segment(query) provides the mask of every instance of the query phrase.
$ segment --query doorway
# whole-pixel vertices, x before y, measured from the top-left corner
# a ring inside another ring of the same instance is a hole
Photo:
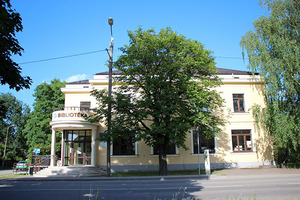
[[[64,130],[64,164],[65,166],[72,165],[91,165],[91,135],[92,131],[90,130]]]

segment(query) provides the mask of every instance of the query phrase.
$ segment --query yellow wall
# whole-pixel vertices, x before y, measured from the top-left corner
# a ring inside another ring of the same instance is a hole
[[[223,85],[216,89],[216,90],[220,92],[222,97],[225,101],[222,113],[227,121],[221,132],[216,137],[216,142],[217,150],[215,154],[211,154],[210,159],[211,163],[232,163],[232,166],[244,166],[239,163],[260,163],[267,161],[273,161],[271,139],[265,133],[256,129],[252,114],[251,107],[255,104],[264,105],[264,102],[261,90],[263,86],[258,82],[249,80],[251,76],[240,76],[240,79],[235,79],[230,76],[223,76]],[[158,156],[154,155],[151,155],[151,148],[142,142],[138,142],[137,147],[138,148],[136,156],[112,156],[111,159],[112,166],[116,165],[121,166],[133,166],[154,165],[158,165]],[[80,106],[80,101],[91,101],[91,107],[96,107],[97,105],[95,100],[89,93],[92,87],[99,89],[107,88],[107,85],[102,83],[97,84],[94,79],[93,86],[89,85],[89,89],[83,89],[82,85],[77,85],[65,86],[67,87],[61,90],[66,94],[65,101],[65,106]],[[253,152],[237,153],[232,153],[231,136],[231,129],[250,129],[252,134]],[[192,153],[191,133],[187,133],[185,144],[190,149],[185,151],[182,147],[178,149],[178,155],[167,156],[168,164],[198,164],[198,156]],[[242,113],[234,113],[232,95],[235,93],[244,94],[244,99],[246,112]],[[99,166],[106,166],[106,148],[97,141],[97,159],[96,164]],[[99,128],[98,133],[106,131],[102,124]],[[202,154],[200,158],[202,164],[204,159]]]

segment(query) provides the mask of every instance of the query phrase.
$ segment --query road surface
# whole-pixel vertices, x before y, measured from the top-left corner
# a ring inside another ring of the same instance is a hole
[[[126,200],[140,199],[144,200],[172,199],[175,194],[179,193],[177,199],[181,199],[182,195],[192,198],[204,200],[205,199],[255,199],[287,199],[300,199],[300,174],[271,174],[247,175],[237,176],[222,176],[218,175],[197,177],[188,177],[184,178],[180,177],[164,178],[124,179],[107,180],[109,179],[59,180],[17,180],[13,181],[5,180],[0,181],[0,196],[2,200],[7,199],[14,200],[21,199],[42,200],[53,199],[57,200],[62,199],[94,199],[115,200],[119,199]]]

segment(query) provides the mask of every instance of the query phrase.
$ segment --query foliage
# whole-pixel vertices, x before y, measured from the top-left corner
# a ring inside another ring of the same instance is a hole
[[[53,79],[50,84],[45,82],[37,86],[34,93],[35,101],[33,105],[33,110],[30,114],[30,118],[26,126],[26,130],[27,145],[32,149],[37,148],[41,148],[41,154],[50,154],[51,137],[52,131],[49,123],[51,122],[53,109],[64,106],[64,94],[59,89],[65,86],[65,82],[61,82],[61,81],[57,79]],[[60,144],[60,137],[57,137],[57,146],[61,145]],[[48,147],[50,148],[43,148]]]
[[[24,128],[29,116],[30,111],[29,106],[18,100],[10,93],[3,94],[3,92],[0,96],[0,101],[4,103],[2,104],[6,111],[4,116],[0,118],[0,141],[1,139],[0,148],[0,155],[3,155],[4,146],[6,135],[8,129],[8,136],[6,154],[6,160],[12,160],[13,162],[25,159],[27,150],[26,140],[25,135]]]
[[[135,140],[143,140],[147,145],[155,147],[159,150],[159,157],[160,175],[167,175],[166,151],[169,144],[174,143],[179,147],[187,148],[184,144],[188,130],[197,126],[201,129],[203,133],[209,136],[213,136],[219,129],[218,125],[222,124],[222,120],[215,112],[221,105],[223,101],[218,93],[213,89],[221,84],[220,79],[216,76],[217,69],[210,51],[204,49],[203,45],[199,42],[186,39],[183,35],[179,35],[169,28],[163,29],[157,34],[154,29],[145,31],[141,28],[133,32],[129,31],[130,44],[121,49],[123,54],[114,65],[120,73],[114,77],[114,82],[119,86],[114,88],[113,95],[116,98],[109,99],[107,95],[106,91],[93,91],[93,94],[99,103],[99,107],[95,110],[98,115],[93,121],[104,120],[107,116],[107,106],[111,101],[113,113],[111,134],[106,132],[107,136],[114,138],[120,135],[125,138],[135,135]]]
[[[299,81],[300,75],[300,51],[299,47],[300,43],[300,5],[298,0],[266,0],[260,2],[269,13],[269,15],[261,17],[254,22],[254,31],[250,31],[242,38],[241,43],[244,52],[247,52],[249,59],[249,66],[252,71],[259,72],[266,85],[264,92],[266,103],[266,108],[254,106],[254,115],[258,123],[263,129],[271,134],[274,144],[274,148],[275,158],[278,164],[286,162],[300,161],[300,85]]]
[[[19,91],[20,89],[29,88],[32,81],[29,76],[23,77],[21,75],[21,67],[11,59],[11,55],[21,55],[23,48],[19,44],[18,40],[16,38],[16,33],[23,30],[22,21],[19,13],[15,12],[15,10],[11,8],[10,0],[0,0],[0,80],[2,85],[8,84],[10,88]]]

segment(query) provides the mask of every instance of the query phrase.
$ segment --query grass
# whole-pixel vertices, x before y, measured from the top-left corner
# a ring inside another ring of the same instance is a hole
[[[21,178],[26,176],[28,175],[22,174],[6,174],[4,175],[0,175],[0,179],[17,178]]]
[[[127,177],[144,176],[157,176],[159,175],[158,171],[140,172],[132,171],[128,171],[130,172],[124,172],[114,173],[113,172],[112,177]],[[168,175],[198,175],[198,170],[179,170],[177,171],[168,171]],[[226,175],[226,174],[215,172],[213,170],[212,174],[215,175]],[[201,170],[200,173],[201,175],[205,175],[205,170]]]
[[[19,178],[27,176],[25,173],[27,172],[25,171],[19,172],[16,174],[14,174],[10,171],[6,172],[8,173],[2,174],[0,175],[0,179],[15,178]],[[10,167],[6,167],[4,168],[0,167],[0,171],[5,170],[12,170],[12,168]]]

